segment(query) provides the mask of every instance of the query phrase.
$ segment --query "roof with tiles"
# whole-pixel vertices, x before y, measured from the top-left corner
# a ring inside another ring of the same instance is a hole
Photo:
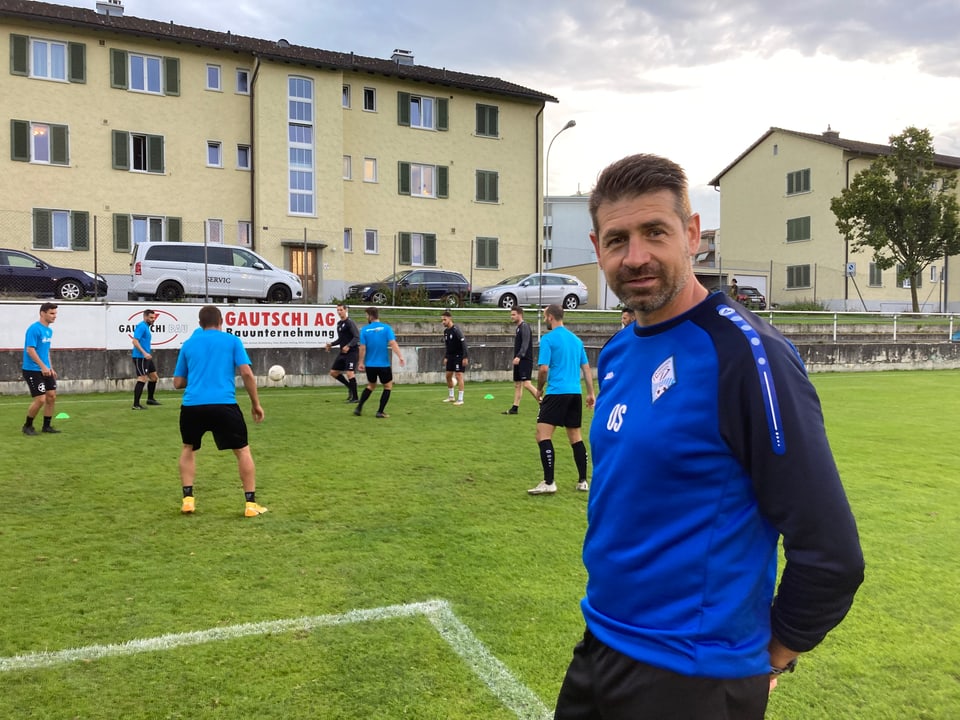
[[[82,8],[25,0],[0,0],[0,17],[18,18],[22,20],[72,26],[80,29],[110,31],[125,35],[132,35],[219,49],[244,52],[267,59],[345,71],[358,71],[511,97],[523,100],[541,102],[559,102],[553,96],[494,77],[476,75],[420,65],[400,63],[396,61],[294,45],[281,41],[266,40],[221,32],[122,15],[109,15]]]

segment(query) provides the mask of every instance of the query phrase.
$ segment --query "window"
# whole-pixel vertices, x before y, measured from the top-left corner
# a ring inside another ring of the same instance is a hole
[[[434,198],[448,198],[448,167],[429,165],[399,161],[398,166],[398,193],[404,195],[411,195],[415,197]]]
[[[872,287],[882,287],[882,271],[875,262],[869,262],[869,275],[868,284]]]
[[[238,227],[237,244],[243,246],[250,247],[252,242],[252,223],[249,221],[238,221],[237,229]]]
[[[787,188],[786,194],[791,195],[801,193],[810,192],[811,188],[811,173],[810,169],[805,169],[786,174]]]
[[[114,130],[112,134],[113,142],[113,168],[117,169],[162,174],[164,170],[164,140],[163,136],[140,134]]]
[[[351,86],[345,83],[342,87],[342,107],[349,109],[351,106]]]
[[[418,95],[413,95],[403,92],[398,92],[398,124],[415,128],[446,131],[448,127],[448,100],[444,98],[436,98]]]
[[[493,106],[481,104],[476,104],[476,135],[487,137],[499,137],[498,121],[499,110],[497,106]]]
[[[68,43],[19,35],[10,34],[10,74],[39,79],[77,83],[85,83],[85,45],[81,43]]]
[[[811,219],[809,215],[805,217],[795,218],[787,220],[787,242],[791,242],[807,240],[811,240]]]
[[[113,251],[129,253],[133,245],[146,241],[157,242],[180,242],[182,221],[180,217],[169,217],[141,215],[114,214],[113,219]]]
[[[11,120],[11,159],[15,161],[31,162],[44,164],[69,165],[69,135],[67,126]]]
[[[378,181],[378,173],[377,160],[374,158],[365,157],[364,160],[363,181],[374,183]]]
[[[363,107],[364,111],[375,112],[377,108],[376,105],[376,91],[374,88],[366,87],[363,90]]]
[[[208,90],[221,91],[221,69],[219,65],[209,64],[206,67],[206,89]]]
[[[33,248],[51,250],[89,250],[89,213],[78,211],[43,209],[33,209]]]
[[[223,221],[220,219],[208,219],[205,223],[205,236],[206,242],[221,244],[223,243]]]
[[[352,179],[352,160],[351,156],[347,155],[343,155],[343,179],[349,180]]]
[[[475,266],[479,269],[499,269],[498,256],[498,238],[494,237],[476,237],[476,257]]]
[[[789,266],[786,268],[787,276],[787,289],[808,288],[811,286],[810,281],[810,264],[805,265]]]
[[[238,68],[236,71],[236,93],[246,95],[250,93],[250,71],[247,69]]]
[[[179,95],[179,59],[172,57],[159,57],[130,53],[126,51],[110,48],[111,87],[154,94]]]
[[[365,253],[375,254],[379,252],[378,238],[378,234],[377,230],[371,229],[365,229],[365,244],[364,249]]]
[[[938,274],[938,270],[937,266],[931,264],[930,269],[930,283],[936,283],[939,281]]]
[[[427,266],[436,266],[436,234],[400,232],[399,237],[399,261],[400,265]]]
[[[314,175],[313,152],[314,135],[313,120],[313,83],[310,79],[291,75],[288,79],[288,138],[289,160],[289,213],[296,215],[311,215],[315,214],[314,195]]]
[[[498,173],[493,171],[476,170],[476,201],[482,202],[499,203],[498,178]]]
[[[353,237],[352,228],[344,228],[343,235],[343,252],[353,252]]]
[[[206,163],[208,167],[222,167],[222,144],[218,141],[207,141],[207,159]]]
[[[237,168],[243,170],[251,170],[251,149],[249,145],[237,145]]]
[[[904,266],[901,264],[896,264],[897,288],[910,289],[914,278],[904,274],[906,273]],[[915,278],[917,288],[922,287],[922,274],[918,273]]]

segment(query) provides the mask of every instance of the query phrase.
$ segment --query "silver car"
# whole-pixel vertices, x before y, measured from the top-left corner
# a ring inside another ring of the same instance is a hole
[[[517,306],[559,303],[566,309],[575,309],[588,301],[588,290],[585,284],[574,276],[554,273],[534,273],[513,276],[505,279],[493,286],[483,288],[473,293],[472,298],[475,303],[498,306],[509,309]]]

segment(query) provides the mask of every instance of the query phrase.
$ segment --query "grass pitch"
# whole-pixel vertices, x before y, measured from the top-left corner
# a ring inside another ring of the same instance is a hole
[[[534,434],[535,406],[527,395],[516,418],[499,415],[512,401],[512,384],[468,384],[465,406],[444,405],[445,387],[396,385],[385,420],[375,420],[377,392],[357,419],[341,388],[266,388],[261,392],[267,420],[250,431],[258,473],[258,501],[271,509],[263,518],[242,518],[243,498],[232,453],[218,453],[209,434],[198,457],[196,516],[179,515],[177,392],[160,393],[163,406],[132,414],[128,394],[59,396],[62,435],[27,438],[19,433],[28,399],[0,397],[0,424],[8,433],[0,449],[4,510],[0,526],[0,715],[16,718],[534,718],[551,708],[582,624],[578,606],[586,578],[578,555],[585,525],[586,494],[574,492],[575,468],[562,432],[556,434],[558,493],[548,498],[525,495],[541,476]],[[960,411],[960,372],[816,375],[830,437],[859,524],[867,560],[867,580],[849,617],[773,694],[768,717],[775,720],[861,718],[953,718],[960,703],[957,588],[960,584],[960,504],[952,430]],[[469,636],[508,674],[489,681],[424,614],[373,617],[367,621],[286,628],[271,623],[423,603],[442,601]],[[147,652],[83,658],[30,668],[10,661],[39,653],[117,645],[139,639],[153,641]],[[170,636],[225,630],[223,639],[183,646]],[[243,636],[232,628],[262,622],[267,631]]]

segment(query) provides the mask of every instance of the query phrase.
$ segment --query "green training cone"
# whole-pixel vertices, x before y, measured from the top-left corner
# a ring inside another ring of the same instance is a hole
[[[63,412],[59,412],[55,417],[57,419],[69,419],[70,417],[67,413]]]
[[[484,397],[485,400],[490,400],[494,399],[494,396],[493,395],[488,393]]]

